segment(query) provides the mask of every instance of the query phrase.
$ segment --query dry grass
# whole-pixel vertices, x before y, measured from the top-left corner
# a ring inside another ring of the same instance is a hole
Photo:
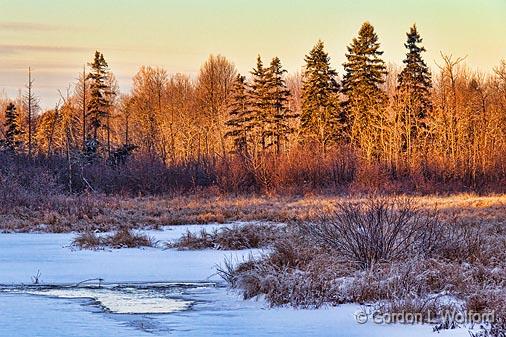
[[[146,235],[133,232],[133,231],[127,228],[122,228],[113,234],[104,236],[99,236],[93,232],[87,232],[79,234],[72,242],[72,246],[82,249],[98,249],[108,247],[118,249],[123,248],[152,247],[156,245],[155,240]]]
[[[136,198],[95,195],[73,196],[52,196],[36,208],[25,206],[12,207],[0,210],[0,231],[15,232],[42,231],[46,232],[95,231],[111,231],[123,226],[130,228],[157,228],[161,226],[194,223],[219,223],[237,221],[262,221],[285,222],[316,219],[322,212],[334,209],[336,203],[346,201],[358,203],[365,200],[365,197],[355,196],[344,197],[312,195],[297,197],[269,196],[235,197],[216,194],[196,195],[188,196],[158,197],[142,197]],[[447,219],[457,218],[465,223],[480,222],[494,223],[504,225],[506,217],[506,195],[481,196],[466,194],[448,196],[426,196],[414,198],[415,203],[423,208],[441,210],[441,216]]]
[[[253,260],[237,266],[229,263],[219,271],[233,286],[242,289],[246,298],[263,294],[272,305],[288,304],[307,307],[350,302],[369,303],[382,303],[383,310],[440,306],[430,296],[440,293],[447,293],[460,300],[471,310],[496,310],[498,321],[492,328],[490,336],[504,337],[506,273],[506,195],[487,195],[460,194],[447,196],[416,196],[412,198],[413,206],[422,212],[437,211],[444,239],[428,254],[409,258],[409,256],[382,258],[364,267],[349,259],[338,258],[338,252],[327,244],[308,240],[300,231],[291,232],[291,236],[276,240],[272,253],[261,260]],[[131,247],[144,240],[133,240],[128,229],[141,228],[157,228],[165,225],[243,221],[259,221],[283,223],[313,223],[325,215],[336,211],[336,204],[360,205],[367,200],[367,196],[345,196],[309,195],[297,197],[275,196],[226,196],[215,194],[165,197],[113,197],[94,195],[75,197],[51,196],[35,207],[24,204],[14,207],[0,209],[0,230],[11,231],[84,232],[76,240],[76,245],[86,248],[102,247],[104,243],[90,232],[104,232],[125,228],[125,232],[118,234],[108,245],[115,247]],[[185,245],[194,248],[218,246],[216,233],[208,233],[198,236],[189,237]],[[240,243],[245,234],[229,233],[230,242]]]
[[[93,232],[86,232],[79,234],[74,240],[73,239],[72,246],[77,247],[81,249],[97,249],[101,247],[103,243],[103,240]]]
[[[506,285],[506,234],[504,207],[490,200],[464,197],[442,207],[428,198],[411,199],[407,204],[391,198],[370,200],[362,204],[353,200],[349,203],[337,205],[335,213],[330,212],[319,218],[291,226],[287,236],[275,243],[272,252],[259,259],[254,259],[238,265],[228,262],[218,272],[234,287],[240,289],[246,298],[262,295],[273,305],[290,305],[298,307],[317,307],[325,304],[356,303],[374,304],[380,310],[386,312],[397,312],[436,313],[451,306],[457,309],[478,312],[496,312],[497,322],[491,327],[489,336],[504,337]],[[486,208],[490,208],[485,222],[480,219]],[[426,213],[424,209],[437,209],[436,213]],[[474,216],[471,206],[478,210]],[[452,214],[455,209],[461,214]]]
[[[282,229],[279,225],[255,224],[248,224],[244,225],[236,225],[230,228],[225,228],[217,229],[210,233],[203,228],[199,233],[192,233],[189,231],[182,236],[177,242],[169,244],[168,248],[187,249],[195,250],[198,249],[206,249],[210,248],[228,250],[236,250],[267,247],[281,237]]]

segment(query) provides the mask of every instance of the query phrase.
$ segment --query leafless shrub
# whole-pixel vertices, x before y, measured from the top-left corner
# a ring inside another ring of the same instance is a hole
[[[327,303],[342,303],[341,299],[337,296],[335,279],[348,272],[347,266],[336,267],[328,252],[317,246],[305,245],[299,238],[290,236],[279,240],[274,243],[272,252],[259,259],[251,258],[247,261],[234,266],[231,261],[226,261],[225,266],[221,268],[219,273],[232,287],[241,289],[245,298],[249,298],[263,294],[271,305],[279,305],[288,304],[299,307],[317,307]]]
[[[483,327],[475,334],[470,335],[474,337],[506,337],[506,291],[504,288],[500,289],[482,289],[469,296],[466,303],[466,310],[481,313],[493,312],[494,321],[490,325]]]
[[[343,203],[337,204],[336,211],[322,214],[316,221],[303,223],[303,228],[313,241],[332,248],[336,253],[336,258],[355,263],[360,269],[367,269],[377,263],[404,259],[415,256],[428,256],[434,251],[441,229],[436,212],[428,212],[417,207],[411,198],[396,198],[374,197],[362,203]]]
[[[506,337],[506,315],[503,310],[501,314],[501,316],[497,316],[496,321],[496,322],[492,324],[490,332],[490,336],[493,337]]]
[[[271,305],[291,305],[297,307],[317,307],[325,304],[354,303],[380,304],[379,309],[385,312],[409,311],[437,313],[444,309],[462,310],[451,305],[467,302],[469,310],[483,309],[501,311],[494,292],[503,292],[506,284],[506,266],[504,262],[505,232],[499,225],[467,221],[459,221],[434,211],[425,211],[414,206],[411,199],[386,200],[376,197],[362,204],[351,202],[337,208],[336,212],[319,217],[317,221],[306,221],[298,226],[289,226],[283,238],[275,242],[270,253],[260,258],[234,265],[229,261],[219,274],[233,287],[242,290],[245,298],[263,295]],[[492,326],[497,330],[501,325],[500,320]],[[451,326],[454,322],[448,322],[439,327]]]
[[[433,244],[433,248],[430,255],[437,258],[452,261],[469,261],[479,259],[482,255],[483,247],[482,236],[483,234],[480,228],[476,228],[454,221],[450,223],[440,223],[437,232],[437,238]]]
[[[221,264],[217,265],[217,275],[227,282],[231,287],[235,288],[236,286],[235,280],[238,272],[237,270],[238,268],[234,262],[232,258],[228,258],[226,257],[223,262],[223,264]],[[246,264],[244,263],[239,266]]]

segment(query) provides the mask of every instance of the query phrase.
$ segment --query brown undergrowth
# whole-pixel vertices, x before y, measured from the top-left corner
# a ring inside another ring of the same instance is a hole
[[[292,224],[281,238],[275,242],[272,251],[259,258],[253,258],[244,262],[227,261],[219,269],[219,273],[232,287],[241,290],[245,298],[263,295],[272,306],[285,305],[310,308],[345,303],[360,303],[373,305],[382,312],[395,312],[436,313],[446,309],[484,313],[494,312],[496,321],[487,331],[492,336],[504,336],[504,307],[506,295],[506,226],[504,222],[504,209],[497,207],[497,212],[482,218],[483,208],[476,211],[477,215],[468,209],[462,210],[456,215],[446,214],[447,208],[436,205],[435,199],[425,198],[415,199],[400,197],[373,197],[362,202],[349,201],[340,203],[332,210],[322,211],[319,216]],[[453,209],[462,207],[460,203],[467,199],[467,205],[490,206],[490,201],[460,197],[447,204]]]
[[[34,204],[21,202],[11,205],[0,205],[0,231],[13,232],[23,232],[38,231],[45,232],[98,231],[102,232],[116,230],[120,227],[137,228],[158,228],[165,225],[219,223],[239,221],[261,221],[284,222],[301,221],[315,219],[320,214],[334,208],[336,203],[343,202],[362,203],[366,198],[360,195],[346,196],[318,195],[294,196],[231,196],[209,191],[186,196],[177,195],[164,197],[127,197],[96,195],[92,194],[79,196],[47,195]],[[468,223],[475,222],[503,225],[506,218],[506,195],[479,196],[468,194],[446,196],[422,196],[413,198],[414,202],[421,207],[429,209],[439,209],[443,220],[459,219],[459,221]]]

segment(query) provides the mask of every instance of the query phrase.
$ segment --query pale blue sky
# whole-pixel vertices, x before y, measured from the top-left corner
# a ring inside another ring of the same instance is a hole
[[[287,69],[291,72],[301,69],[304,56],[319,38],[323,39],[332,58],[333,65],[341,72],[347,45],[356,34],[362,22],[368,20],[376,27],[386,61],[400,64],[404,53],[405,32],[416,21],[428,51],[425,56],[429,64],[434,67],[440,51],[458,56],[467,56],[466,61],[472,69],[488,71],[506,57],[506,0],[473,1],[469,0],[405,0],[401,1],[331,0],[259,0],[255,1],[235,0],[87,0],[0,0],[0,89],[12,96],[24,86],[26,67],[33,66],[37,90],[44,106],[52,106],[57,99],[57,89],[63,89],[76,78],[84,63],[89,61],[95,49],[102,51],[119,80],[121,89],[128,90],[133,76],[140,65],[157,65],[165,67],[170,73],[181,72],[196,75],[201,64],[210,53],[220,53],[235,63],[240,71],[245,73],[253,66],[258,52],[267,60],[278,55]]]

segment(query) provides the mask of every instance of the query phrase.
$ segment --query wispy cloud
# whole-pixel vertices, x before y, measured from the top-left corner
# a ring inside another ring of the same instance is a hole
[[[67,30],[71,27],[66,27],[61,25],[57,25],[44,23],[26,22],[10,22],[0,21],[0,29],[6,31],[22,32],[31,31],[50,31]]]
[[[64,46],[34,45],[27,45],[5,44],[0,44],[0,54],[8,55],[11,54],[28,53],[26,52],[35,53],[76,53],[80,52],[89,51],[89,48],[82,47]]]

